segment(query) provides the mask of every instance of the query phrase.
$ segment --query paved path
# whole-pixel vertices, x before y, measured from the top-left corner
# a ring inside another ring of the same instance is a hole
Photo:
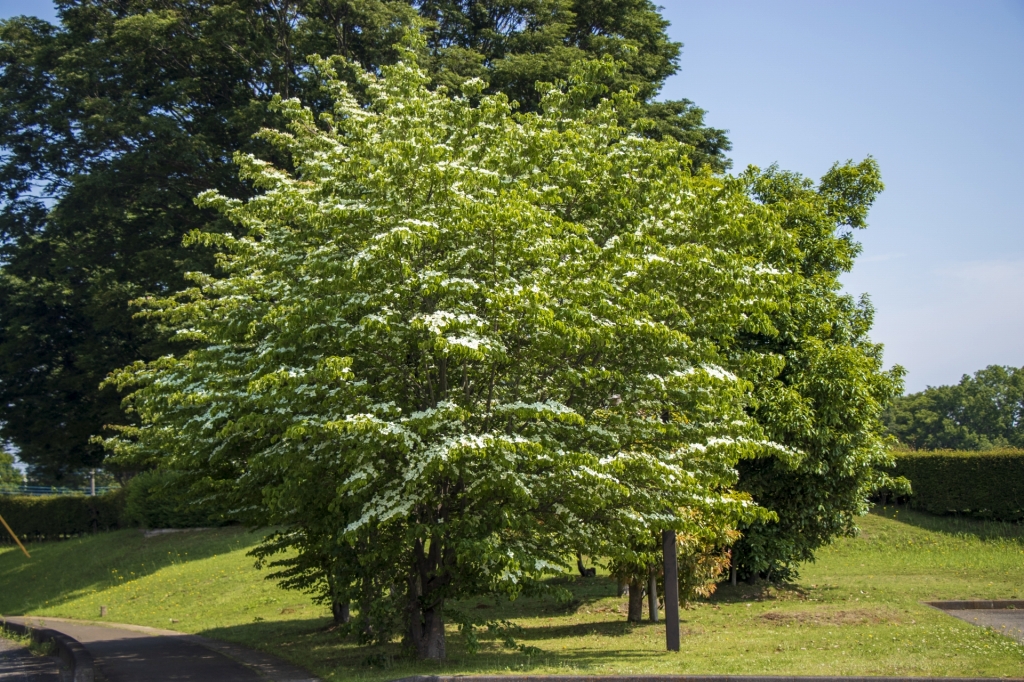
[[[46,656],[33,656],[27,648],[15,642],[0,637],[0,682],[60,682],[58,659]]]
[[[147,627],[52,618],[26,617],[9,617],[8,621],[53,629],[77,640],[92,654],[98,672],[109,682],[319,682],[307,672],[271,656],[235,645],[214,641],[198,636]]]
[[[990,627],[1000,633],[1013,638],[1024,644],[1024,609],[955,609],[945,611],[950,615],[976,625]]]

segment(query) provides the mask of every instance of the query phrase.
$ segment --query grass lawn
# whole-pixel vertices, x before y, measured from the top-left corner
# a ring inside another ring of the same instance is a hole
[[[1024,645],[952,618],[919,602],[940,599],[1024,599],[1024,526],[935,517],[889,508],[862,518],[860,537],[842,540],[819,553],[818,562],[804,566],[799,582],[783,588],[723,587],[712,600],[684,611],[682,652],[665,653],[663,624],[632,626],[625,624],[625,598],[615,598],[615,583],[606,577],[564,579],[578,597],[568,608],[542,598],[521,599],[511,604],[478,599],[460,606],[481,619],[509,619],[523,628],[517,639],[527,652],[504,648],[499,637],[483,636],[480,654],[467,654],[461,636],[450,630],[449,661],[442,665],[417,663],[401,657],[399,648],[367,649],[330,631],[327,613],[300,594],[283,591],[261,577],[245,554],[258,538],[235,528],[144,537],[139,531],[123,531],[70,541],[29,546],[34,558],[28,560],[15,548],[0,549],[0,613],[98,619],[99,605],[108,606],[108,620],[194,632],[267,650],[299,663],[330,680],[384,680],[421,673],[515,672],[608,674],[617,673],[1024,676]]]

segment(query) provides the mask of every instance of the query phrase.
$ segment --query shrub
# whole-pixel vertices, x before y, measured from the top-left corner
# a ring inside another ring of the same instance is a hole
[[[961,513],[1007,521],[1024,520],[1024,450],[1005,450],[957,451],[949,450],[900,452],[896,454],[896,475],[905,477],[911,481],[912,493],[909,499],[911,507],[938,514]]]
[[[698,598],[708,598],[716,591],[718,584],[729,572],[732,552],[721,544],[693,535],[677,534],[678,555],[679,597],[681,605],[688,606]],[[738,533],[734,532],[728,534],[730,544],[734,541]]]
[[[48,496],[38,497],[16,496],[0,496],[0,514],[23,540],[52,540],[70,537],[96,531],[116,529],[120,527],[125,496],[122,490],[92,497],[88,496]],[[10,537],[0,529],[0,542],[12,542]]]
[[[205,504],[192,493],[182,473],[165,470],[150,470],[136,476],[128,483],[123,519],[125,523],[146,528],[187,528],[220,525],[224,524],[224,515],[210,505]]]

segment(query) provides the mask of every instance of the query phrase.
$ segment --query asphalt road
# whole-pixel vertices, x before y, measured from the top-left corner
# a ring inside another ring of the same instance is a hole
[[[106,624],[50,618],[8,618],[9,621],[49,628],[63,633],[81,643],[93,657],[97,670],[107,682],[317,682],[310,674],[273,657],[233,645],[175,632],[121,624]]]
[[[27,648],[15,642],[0,637],[0,682],[60,682],[58,659],[53,657],[32,655]]]

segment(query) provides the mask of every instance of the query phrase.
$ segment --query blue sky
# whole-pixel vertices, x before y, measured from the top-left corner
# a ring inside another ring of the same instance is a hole
[[[735,167],[778,165],[817,178],[835,161],[872,155],[880,162],[887,189],[873,208],[869,228],[858,235],[865,249],[853,272],[843,279],[847,292],[870,294],[877,311],[873,339],[885,344],[885,364],[901,364],[908,370],[907,390],[950,383],[989,364],[1024,365],[1024,83],[1024,0],[858,2],[815,1],[662,0],[673,38],[685,44],[678,74],[665,85],[664,98],[689,98],[708,111],[707,123],[730,131]],[[26,13],[53,19],[52,4],[43,0],[0,0],[0,17]]]
[[[952,382],[989,364],[1024,365],[1024,19],[1022,0],[858,2],[773,0],[769,2],[662,0],[673,38],[685,44],[678,74],[665,85],[664,98],[689,98],[708,111],[707,123],[730,131],[735,168],[774,163],[817,179],[836,161],[872,155],[879,161],[887,188],[873,208],[868,229],[857,234],[865,249],[853,272],[842,280],[850,294],[869,293],[877,310],[873,338],[885,344],[885,362],[906,367],[908,391]]]

